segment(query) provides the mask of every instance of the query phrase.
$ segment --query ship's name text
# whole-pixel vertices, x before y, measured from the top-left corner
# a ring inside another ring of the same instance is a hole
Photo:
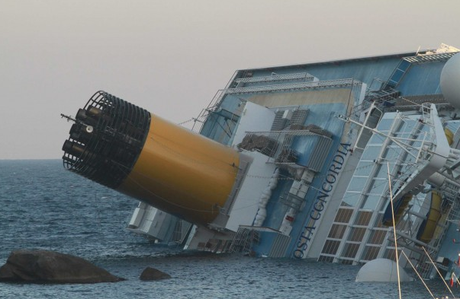
[[[301,259],[305,257],[309,244],[316,228],[315,224],[320,218],[330,195],[334,187],[338,177],[342,169],[351,144],[347,143],[341,143],[336,153],[328,170],[325,178],[322,183],[321,188],[318,192],[307,220],[299,239],[294,252],[294,257]]]

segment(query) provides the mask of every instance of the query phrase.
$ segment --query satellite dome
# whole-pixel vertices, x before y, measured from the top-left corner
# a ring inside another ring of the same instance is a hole
[[[445,64],[441,73],[440,82],[442,93],[446,101],[456,108],[460,109],[460,52],[451,57]]]
[[[392,260],[380,258],[369,261],[365,264],[359,271],[356,278],[356,282],[397,282],[397,264]],[[413,279],[399,266],[400,277],[400,281],[412,281]]]

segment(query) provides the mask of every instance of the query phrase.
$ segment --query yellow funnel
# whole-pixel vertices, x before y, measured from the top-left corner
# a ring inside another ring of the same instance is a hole
[[[148,204],[193,223],[206,225],[214,220],[229,197],[238,174],[240,157],[237,151],[160,118],[143,109],[100,90],[89,100],[84,109],[80,109],[75,118],[66,117],[76,122],[71,129],[69,139],[65,141],[63,148],[64,152],[63,160],[66,168],[99,183],[131,196]]]

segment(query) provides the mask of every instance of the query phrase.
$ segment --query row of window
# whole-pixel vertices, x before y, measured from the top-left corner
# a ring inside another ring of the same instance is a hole
[[[399,186],[398,180],[402,180],[407,177],[402,173],[409,172],[417,154],[409,154],[406,150],[412,151],[421,146],[421,141],[424,137],[420,130],[420,124],[417,116],[406,117],[395,123],[397,119],[394,115],[386,114],[380,121],[377,127],[378,130],[396,137],[402,138],[403,142],[408,144],[407,149],[403,149],[394,142],[388,142],[387,137],[377,134],[373,134],[365,148],[346,191],[343,196],[341,205],[336,215],[320,256],[320,260],[331,261],[338,259],[343,263],[352,263],[357,260],[364,261],[375,259],[380,255],[390,258],[395,254],[391,246],[387,248],[383,248],[389,228],[382,225],[382,219],[389,193],[389,174],[396,175],[391,180],[393,185]],[[394,131],[388,132],[393,127]],[[422,125],[422,130],[426,130]]]
[[[342,264],[353,264],[355,261],[355,256],[358,249],[357,244],[349,244],[344,255],[338,258]],[[364,262],[376,259],[382,247],[376,246],[366,246],[360,262]],[[383,258],[395,260],[395,248],[387,248],[383,254]],[[325,253],[320,256],[318,260],[333,263],[335,258],[334,254],[329,254]]]

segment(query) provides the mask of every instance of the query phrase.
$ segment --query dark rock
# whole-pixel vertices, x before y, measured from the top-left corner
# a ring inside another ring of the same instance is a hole
[[[147,281],[155,281],[157,280],[168,279],[172,277],[168,274],[156,269],[149,267],[148,267],[141,273],[140,280]]]
[[[88,283],[115,282],[125,280],[111,274],[105,270],[96,266],[84,259],[74,256],[51,251],[39,250],[18,250],[12,252],[8,258],[6,264],[0,267],[0,282],[35,283]]]

